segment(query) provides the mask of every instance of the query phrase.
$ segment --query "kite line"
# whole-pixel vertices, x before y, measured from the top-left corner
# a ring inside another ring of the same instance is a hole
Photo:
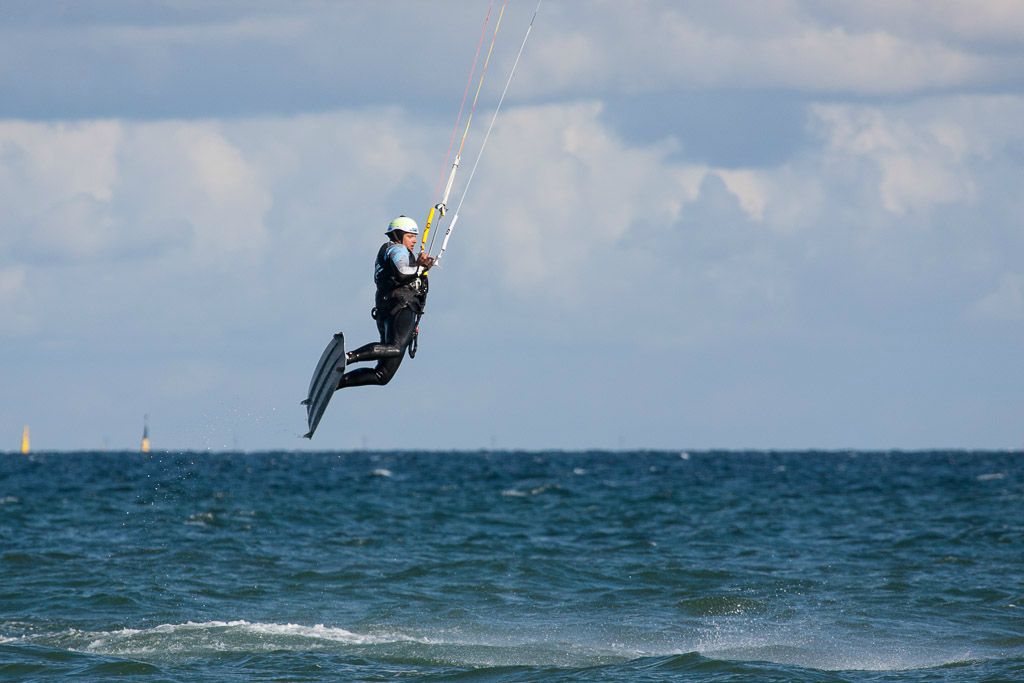
[[[448,202],[458,169],[461,164],[461,158],[496,41],[503,16],[509,0],[504,0],[500,9],[486,56],[484,62],[459,146],[451,167],[441,200],[430,209],[421,242],[420,252],[425,249],[429,253],[433,244],[433,238],[428,242],[429,233],[436,216],[438,227],[448,210]],[[450,238],[458,220],[461,209],[471,186],[493,128],[501,109],[527,43],[543,0],[538,0],[537,4],[503,88],[454,213],[444,234],[440,250],[435,258],[434,266],[439,262],[447,249]],[[470,74],[442,168],[441,177],[447,167],[456,132],[459,126],[469,87],[473,77],[488,22],[493,9],[494,0],[492,0],[487,13]],[[440,180],[434,194],[436,195],[441,185]]]

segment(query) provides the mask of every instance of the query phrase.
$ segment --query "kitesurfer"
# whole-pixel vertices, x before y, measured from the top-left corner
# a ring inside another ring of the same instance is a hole
[[[419,319],[423,314],[427,292],[427,280],[423,272],[434,264],[434,259],[422,251],[417,258],[413,251],[419,236],[419,229],[415,220],[403,215],[391,221],[386,232],[389,240],[380,247],[375,261],[374,280],[377,288],[373,313],[380,336],[380,341],[367,344],[346,354],[346,364],[376,360],[375,368],[360,368],[344,374],[340,380],[337,388],[368,385],[386,385],[396,373],[407,351],[412,346],[414,352]]]

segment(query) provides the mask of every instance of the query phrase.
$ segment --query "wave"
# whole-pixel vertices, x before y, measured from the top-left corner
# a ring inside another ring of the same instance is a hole
[[[505,497],[522,498],[544,494],[550,491],[554,491],[560,493],[564,492],[562,487],[555,483],[546,483],[541,485],[535,486],[527,489],[511,488],[503,490],[500,494]]]
[[[567,633],[527,635],[475,634],[438,629],[427,635],[392,629],[372,629],[365,633],[319,624],[313,626],[234,620],[165,624],[143,629],[128,628],[105,631],[66,630],[48,634],[38,632],[18,637],[0,637],[0,645],[26,645],[70,652],[145,661],[168,662],[226,654],[256,655],[274,652],[316,653],[350,655],[374,660],[463,667],[543,666],[561,669],[660,662],[659,667],[683,657],[723,663],[761,662],[820,671],[907,671],[963,664],[983,660],[967,652],[945,652],[913,648],[858,646],[847,643],[841,647],[822,639],[803,642],[774,642],[769,638],[730,636],[687,643],[606,641],[599,637],[566,639]]]
[[[450,633],[440,632],[427,636],[396,630],[383,629],[360,633],[337,627],[253,622],[237,620],[166,624],[144,629],[127,628],[107,631],[84,631],[73,629],[47,634],[35,633],[19,637],[0,637],[0,645],[19,645],[145,661],[176,661],[227,654],[255,654],[277,652],[325,653],[356,656],[378,661],[417,662],[434,665],[481,667],[504,666],[543,666],[566,667],[590,666],[629,661],[645,653],[610,646],[602,649],[570,643],[515,639],[466,637],[457,630]]]
[[[107,631],[85,631],[70,629],[50,634],[35,634],[14,638],[0,638],[0,643],[23,643],[98,654],[139,657],[164,654],[198,654],[218,652],[255,652],[273,650],[293,650],[304,651],[329,648],[333,645],[363,645],[417,640],[401,634],[359,634],[340,628],[320,625],[310,626],[253,622],[238,620],[230,621],[187,622],[179,624],[166,624],[144,629],[127,628]]]

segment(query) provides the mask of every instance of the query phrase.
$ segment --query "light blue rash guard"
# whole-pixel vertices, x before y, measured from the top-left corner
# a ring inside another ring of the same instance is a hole
[[[417,267],[415,258],[412,252],[406,248],[403,244],[395,243],[389,246],[384,256],[384,261],[390,262],[394,268],[394,272],[403,277],[414,276],[417,272]],[[383,274],[383,264],[378,260],[375,264],[374,281],[380,284]]]

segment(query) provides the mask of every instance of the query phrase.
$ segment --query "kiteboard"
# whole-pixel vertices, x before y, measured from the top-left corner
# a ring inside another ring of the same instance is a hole
[[[310,381],[308,396],[302,403],[307,409],[307,421],[309,430],[303,437],[311,439],[345,370],[346,362],[346,357],[343,333],[339,332],[334,335],[322,354]]]

